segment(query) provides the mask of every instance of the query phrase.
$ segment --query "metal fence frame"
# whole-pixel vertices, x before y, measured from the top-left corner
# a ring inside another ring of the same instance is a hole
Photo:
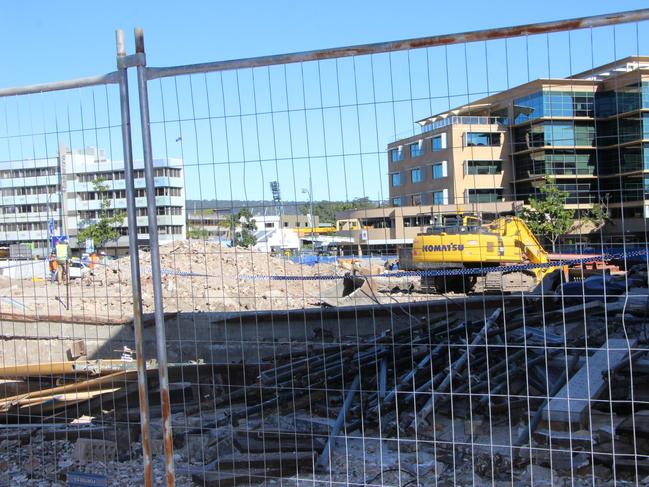
[[[122,144],[124,156],[127,208],[127,220],[130,228],[137,228],[133,164],[129,94],[127,70],[132,57],[126,56],[123,31],[117,30],[116,35],[116,58],[117,70],[106,74],[69,80],[19,87],[0,89],[0,98],[59,91],[107,85],[118,85],[120,98],[121,128]],[[149,409],[146,365],[143,350],[143,325],[142,314],[140,268],[138,255],[137,232],[129,234],[129,254],[135,257],[130,261],[132,277],[133,321],[135,340],[135,348],[137,365],[138,390],[141,425],[141,433],[145,486],[152,486],[151,465],[152,454],[150,445],[149,422]]]
[[[148,101],[148,81],[173,76],[261,67],[284,64],[393,52],[414,49],[491,40],[592,28],[649,20],[649,9],[638,10],[502,28],[489,29],[453,34],[433,36],[412,39],[276,55],[167,67],[147,67],[143,31],[139,27],[135,31],[135,45],[138,58],[137,69],[143,144],[147,181],[147,194],[149,209],[154,208],[152,165],[152,153]],[[170,408],[166,367],[167,363],[161,276],[160,269],[160,256],[157,250],[157,224],[155,219],[149,219],[149,231],[152,247],[153,286],[156,306],[155,317],[163,416],[163,429],[167,485],[172,486],[175,480],[173,453],[173,435],[171,429]]]
[[[130,228],[137,228],[134,182],[129,95],[128,69],[136,68],[145,174],[148,215],[156,215],[153,161],[149,113],[148,82],[155,79],[183,75],[250,68],[328,59],[384,53],[439,46],[600,27],[649,20],[649,9],[502,28],[379,43],[224,61],[168,67],[147,67],[142,29],[135,30],[135,54],[126,55],[123,31],[116,31],[117,56],[117,71],[98,76],[21,87],[0,89],[0,98],[111,84],[119,85],[121,113],[121,132],[124,155],[128,222]],[[152,275],[155,305],[155,320],[158,368],[163,419],[163,431],[165,455],[166,483],[169,487],[175,484],[167,359],[158,231],[156,218],[148,218],[148,225],[152,263]],[[133,286],[133,304],[143,456],[145,486],[152,486],[148,395],[143,351],[141,289],[137,239],[137,231],[129,235],[129,248]]]

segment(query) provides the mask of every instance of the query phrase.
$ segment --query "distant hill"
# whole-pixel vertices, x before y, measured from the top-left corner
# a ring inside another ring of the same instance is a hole
[[[275,202],[262,200],[248,200],[250,201],[238,200],[226,201],[220,200],[186,200],[186,210],[190,212],[211,209],[220,210],[224,212],[238,213],[240,209],[245,208],[249,209],[254,215],[274,215],[279,214],[279,207]],[[336,213],[341,211],[380,207],[380,203],[368,199],[370,198],[356,198],[351,201],[313,201],[313,214],[319,216],[321,223],[335,223],[336,219]],[[282,210],[284,215],[290,215],[303,214],[303,209],[307,209],[310,203],[307,201],[287,201],[282,203]]]

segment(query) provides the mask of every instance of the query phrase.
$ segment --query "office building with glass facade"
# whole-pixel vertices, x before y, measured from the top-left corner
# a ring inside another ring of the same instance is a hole
[[[625,229],[643,230],[649,213],[649,57],[629,57],[567,78],[559,79],[539,79],[420,121],[421,134],[389,144],[390,199],[394,206],[453,203],[473,203],[520,200],[525,202],[539,194],[539,189],[549,175],[557,186],[569,194],[567,205],[578,210],[591,208],[594,203],[606,205],[619,230],[623,217]],[[417,146],[414,152],[407,148]]]

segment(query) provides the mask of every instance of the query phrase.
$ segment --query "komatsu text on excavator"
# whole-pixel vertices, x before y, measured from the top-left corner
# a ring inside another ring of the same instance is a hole
[[[549,262],[548,255],[524,221],[516,216],[501,217],[488,224],[483,224],[479,218],[475,216],[456,215],[454,224],[430,227],[414,238],[411,255],[400,253],[400,268],[414,270],[484,268],[527,263],[544,264]],[[480,281],[483,290],[521,290],[520,287],[530,287],[541,280],[544,275],[552,271],[555,267],[542,267],[523,272],[516,273],[520,284],[511,289],[507,289],[506,283],[512,284],[511,275],[486,270],[484,274],[476,275],[447,275],[422,277],[422,288],[433,288],[439,292],[470,292]]]

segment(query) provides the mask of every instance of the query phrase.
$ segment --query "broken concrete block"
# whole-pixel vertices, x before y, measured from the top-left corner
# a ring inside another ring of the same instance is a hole
[[[483,418],[475,418],[464,421],[464,431],[465,435],[472,435],[470,436],[478,435],[484,432],[483,426],[484,422]]]
[[[81,357],[87,355],[87,348],[85,340],[77,340],[72,343],[72,345],[68,351],[68,356],[70,360],[75,360]]]
[[[19,440],[12,440],[7,439],[0,441],[0,451],[12,451],[20,447],[21,444]]]
[[[556,479],[557,475],[552,469],[544,467],[539,465],[529,464],[526,469],[524,476],[524,480],[530,482],[529,486],[530,485],[539,486],[547,486],[549,487],[553,485],[553,479]]]
[[[112,441],[87,438],[79,438],[75,444],[74,457],[80,464],[85,464],[97,461],[107,462],[115,460],[117,455],[117,444]]]
[[[606,385],[604,374],[607,370],[612,369],[629,357],[630,347],[634,347],[637,340],[628,340],[621,338],[611,338],[591,356],[587,360],[583,367],[575,374],[570,379],[543,409],[543,419],[551,423],[571,423],[579,425],[584,425],[588,423],[588,414],[594,401],[599,397]]]

